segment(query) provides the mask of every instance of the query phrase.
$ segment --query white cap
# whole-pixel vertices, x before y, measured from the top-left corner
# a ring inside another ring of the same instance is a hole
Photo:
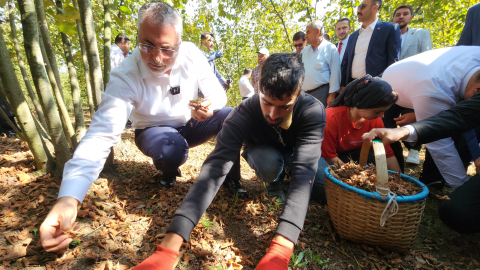
[[[260,53],[264,55],[269,56],[269,52],[268,49],[264,48],[262,48],[258,51],[256,52],[259,53]]]

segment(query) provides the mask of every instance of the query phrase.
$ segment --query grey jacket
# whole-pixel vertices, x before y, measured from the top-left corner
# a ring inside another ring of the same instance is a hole
[[[405,39],[404,43],[401,49],[400,60],[432,49],[432,44],[430,34],[428,30],[424,29],[408,28]]]
[[[462,31],[461,36],[456,46],[463,45],[469,45],[480,46],[480,2],[479,4],[474,5],[468,10],[464,27]]]

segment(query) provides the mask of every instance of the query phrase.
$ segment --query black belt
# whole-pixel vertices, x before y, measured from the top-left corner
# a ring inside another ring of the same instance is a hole
[[[312,92],[321,88],[327,85],[329,85],[329,83],[325,84],[323,84],[313,89],[309,90],[305,90],[306,93]]]

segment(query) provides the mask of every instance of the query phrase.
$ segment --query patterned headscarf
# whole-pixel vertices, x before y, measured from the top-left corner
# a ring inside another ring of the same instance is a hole
[[[393,90],[390,84],[378,77],[373,77],[367,74],[363,77],[355,80],[348,84],[340,94],[333,102],[330,107],[344,106],[351,107],[355,107],[359,109],[363,109],[372,108],[379,102],[389,95]]]

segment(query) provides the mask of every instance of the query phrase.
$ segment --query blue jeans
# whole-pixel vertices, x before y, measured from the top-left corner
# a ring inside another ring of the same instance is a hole
[[[256,146],[246,147],[242,155],[252,169],[254,169],[258,179],[266,183],[270,183],[278,181],[281,174],[285,167],[290,167],[293,162],[293,156],[283,154],[277,149],[271,146],[261,145],[254,145]],[[313,198],[322,204],[326,203],[324,184],[324,170],[328,165],[324,159],[320,157],[318,161],[318,169],[316,173],[314,183],[313,182],[312,198]]]
[[[147,156],[151,157],[157,170],[161,170],[165,176],[180,176],[179,167],[186,162],[190,148],[203,144],[217,135],[221,129],[224,120],[233,109],[229,107],[225,107],[220,110],[215,112],[208,120],[200,122],[190,118],[184,127],[174,128],[167,126],[158,126],[135,130],[135,142],[140,151]],[[240,155],[227,176],[236,180],[240,180]]]

